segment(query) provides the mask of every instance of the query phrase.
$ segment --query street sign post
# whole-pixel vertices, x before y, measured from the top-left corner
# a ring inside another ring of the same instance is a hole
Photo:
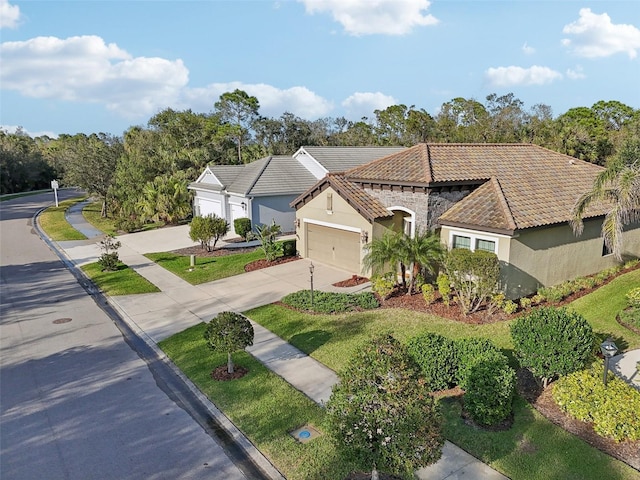
[[[56,207],[58,207],[58,199],[57,190],[59,187],[58,181],[56,180],[52,180],[51,183],[51,188],[52,188],[54,192],[55,202]]]

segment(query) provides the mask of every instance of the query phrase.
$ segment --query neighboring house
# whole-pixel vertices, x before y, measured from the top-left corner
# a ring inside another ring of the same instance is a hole
[[[578,276],[591,274],[615,264],[615,259],[605,250],[600,230],[605,206],[595,206],[587,212],[583,235],[576,237],[568,224],[572,208],[579,196],[590,189],[601,167],[530,144],[421,144],[339,174],[329,174],[292,202],[297,211],[298,249],[303,257],[314,259],[357,273],[372,274],[362,271],[363,246],[390,228],[414,235],[417,229],[439,230],[442,241],[450,248],[457,247],[488,250],[496,253],[502,265],[501,279],[503,289],[512,299],[534,292],[541,286],[550,286]],[[625,232],[625,256],[640,257],[640,225],[634,225]]]
[[[227,220],[231,227],[231,232],[234,233],[234,220],[243,217],[251,218],[253,225],[268,224],[274,221],[281,226],[283,232],[294,232],[295,210],[289,205],[293,200],[329,172],[342,171],[358,166],[387,155],[401,151],[405,147],[302,147],[292,156],[270,156],[245,165],[212,165],[207,167],[197,180],[189,185],[189,189],[194,191],[194,215],[199,216],[214,214]]]

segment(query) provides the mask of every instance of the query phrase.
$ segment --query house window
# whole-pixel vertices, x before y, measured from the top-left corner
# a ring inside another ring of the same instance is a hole
[[[495,253],[495,241],[481,239],[477,239],[476,241],[476,245],[475,249],[477,250],[481,250],[490,252]]]
[[[464,232],[464,235],[457,233],[451,232],[449,242],[452,248],[465,248],[474,251],[479,250],[486,251],[497,254],[497,250],[498,238],[475,234],[475,232]]]
[[[603,241],[602,254],[603,258],[605,256],[611,255],[613,253],[611,249],[607,246],[605,242]]]
[[[403,230],[405,235],[409,237],[412,237],[413,223],[413,221],[411,217],[404,217],[403,220]]]
[[[471,241],[470,237],[467,237],[458,235],[454,235],[453,238],[452,248],[462,248],[471,249]]]
[[[326,207],[327,213],[332,213],[333,211],[333,198],[332,193],[327,193],[327,197],[326,198],[327,202]]]

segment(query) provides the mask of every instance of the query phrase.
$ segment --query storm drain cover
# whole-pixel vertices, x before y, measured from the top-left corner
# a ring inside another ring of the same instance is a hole
[[[68,317],[63,317],[65,318],[60,318],[53,321],[52,323],[55,324],[62,324],[67,323],[72,321],[72,319]]]
[[[295,430],[290,432],[290,435],[294,437],[297,440],[302,443],[306,443],[315,438],[321,435],[321,433],[313,427],[309,425],[305,425]]]

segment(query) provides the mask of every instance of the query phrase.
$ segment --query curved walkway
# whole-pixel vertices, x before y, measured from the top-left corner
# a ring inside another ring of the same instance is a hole
[[[155,231],[119,236],[122,246],[119,251],[121,260],[161,289],[160,293],[112,297],[108,300],[127,322],[156,349],[159,341],[200,322],[207,321],[223,310],[243,311],[279,300],[284,295],[307,287],[309,280],[309,262],[304,259],[196,286],[190,284],[147,259],[142,253],[176,249],[175,242],[182,242],[182,247],[189,246],[188,230],[182,227],[173,227]],[[330,396],[332,387],[338,380],[336,373],[253,321],[255,332],[254,345],[247,350],[266,366],[318,404],[323,405]],[[417,479],[450,480],[461,478],[504,480],[506,477],[448,441],[444,445],[442,458],[436,463],[417,472]],[[58,242],[59,247],[69,259],[77,265],[95,261],[100,253],[94,239],[81,242]],[[331,284],[346,279],[349,273],[321,264],[314,264],[314,287],[320,290],[336,290]]]

